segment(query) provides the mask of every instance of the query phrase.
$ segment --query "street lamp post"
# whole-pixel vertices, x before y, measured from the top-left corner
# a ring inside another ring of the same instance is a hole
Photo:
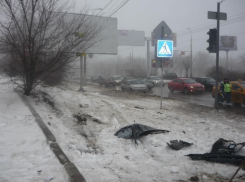
[[[190,28],[187,29],[190,31],[191,35],[191,41],[190,39],[191,43],[190,41],[191,45],[191,57],[190,60],[191,58],[190,71],[190,77],[192,77],[192,33],[190,29]]]

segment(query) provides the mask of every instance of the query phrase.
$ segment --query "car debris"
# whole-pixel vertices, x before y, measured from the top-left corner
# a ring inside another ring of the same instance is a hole
[[[136,144],[138,144],[137,141],[137,140],[139,137],[139,136],[151,134],[163,133],[170,132],[167,130],[156,129],[142,124],[134,123],[136,124],[129,125],[125,127],[124,127],[117,131],[114,135],[118,137],[118,138],[133,139],[134,139]]]
[[[240,155],[224,154],[219,153],[215,154],[210,153],[206,153],[204,154],[190,154],[186,156],[192,157],[190,158],[193,160],[204,160],[213,162],[222,163],[227,163],[236,165],[240,165],[245,158],[245,156]]]
[[[235,143],[234,141],[230,140],[226,140],[222,138],[219,139],[213,144],[212,149],[210,153],[219,153],[234,154],[241,150],[245,145],[245,142],[241,143]]]
[[[245,158],[245,156],[239,155],[233,155],[242,149],[245,145],[245,141],[244,143],[235,143],[234,141],[230,140],[226,140],[222,138],[221,138],[217,140],[213,145],[210,153],[198,154],[190,154],[186,156],[192,157],[190,158],[193,160],[204,160],[214,162],[223,163],[227,163],[236,165],[240,165],[243,161]]]
[[[189,143],[181,140],[171,140],[170,143],[168,143],[166,142],[169,147],[175,150],[179,150],[185,147],[189,147],[189,146],[193,145],[193,143]]]

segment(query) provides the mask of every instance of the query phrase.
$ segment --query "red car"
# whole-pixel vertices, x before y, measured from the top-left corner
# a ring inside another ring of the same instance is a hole
[[[168,87],[171,93],[173,93],[175,91],[181,91],[185,93],[185,94],[192,93],[203,93],[201,92],[205,91],[204,85],[201,84],[196,82],[196,81],[190,78],[177,78],[168,83]]]

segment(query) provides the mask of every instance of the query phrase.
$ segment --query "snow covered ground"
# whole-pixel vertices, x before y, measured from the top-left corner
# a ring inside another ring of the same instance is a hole
[[[245,142],[245,117],[234,113],[190,104],[174,100],[163,99],[163,109],[159,109],[160,105],[160,98],[142,94],[126,93],[103,87],[91,86],[85,86],[86,93],[78,92],[79,86],[77,82],[57,87],[39,86],[28,99],[56,138],[58,143],[70,160],[74,163],[88,182],[113,182],[117,181],[124,182],[147,182],[154,181],[158,182],[187,181],[193,176],[197,176],[201,182],[229,180],[238,167],[228,164],[221,164],[202,161],[193,161],[185,155],[196,153],[209,153],[213,143],[220,138],[241,142]],[[10,84],[1,84],[0,146],[0,181],[41,181],[50,176],[55,177],[50,181],[66,181],[65,171],[45,142],[45,138],[30,112],[14,92]],[[161,129],[169,130],[171,133],[148,135],[139,139],[137,146],[134,141],[115,137],[114,133],[121,128],[134,123],[138,123]],[[177,138],[194,144],[190,147],[175,151],[168,147],[166,143]],[[95,118],[99,119],[102,123],[95,122],[90,119],[87,120],[86,125],[78,125],[73,115],[80,113],[88,114]],[[245,181],[245,172],[241,169],[233,181]],[[238,154],[245,155],[245,147]],[[46,169],[40,174],[36,174],[39,169]],[[6,83],[7,79],[1,78],[1,83]]]
[[[1,87],[0,92],[0,163],[0,182],[34,182],[49,181],[52,179],[53,182],[66,182],[68,178],[63,168],[53,153],[50,149],[45,137],[28,108],[14,91],[14,86],[6,82],[10,80],[0,77],[0,83]]]

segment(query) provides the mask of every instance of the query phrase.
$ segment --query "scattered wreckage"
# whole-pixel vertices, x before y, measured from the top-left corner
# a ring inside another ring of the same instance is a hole
[[[227,163],[236,165],[240,165],[245,159],[245,156],[241,155],[234,155],[239,151],[245,146],[245,142],[241,143],[235,143],[234,141],[230,140],[226,140],[222,138],[218,139],[213,145],[210,153],[198,154],[190,154],[186,156],[188,156],[193,160],[204,160],[214,162],[223,163]],[[153,128],[145,125],[139,124],[133,124],[122,128],[115,133],[116,134],[113,134],[119,138],[131,139],[135,139],[134,140],[137,145],[137,139],[141,136],[150,134],[165,133],[170,132],[167,130],[165,130]],[[171,140],[171,142],[166,144],[171,148],[175,150],[179,150],[185,147],[189,147],[189,146],[193,145],[193,143],[189,143],[181,140]]]

